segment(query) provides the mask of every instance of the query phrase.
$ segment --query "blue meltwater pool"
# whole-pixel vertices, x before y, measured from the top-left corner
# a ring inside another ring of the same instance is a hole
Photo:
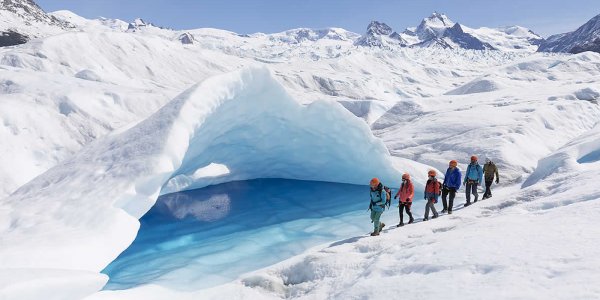
[[[301,253],[312,246],[367,234],[372,228],[367,210],[369,203],[369,186],[321,182],[275,179],[257,179],[248,181],[232,182],[195,190],[161,196],[153,208],[140,219],[141,226],[135,242],[102,272],[110,276],[106,290],[126,289],[145,284],[156,284],[179,290],[190,290],[206,288],[234,280],[244,273],[265,267]],[[382,220],[390,225],[398,223],[398,212],[395,200],[392,209],[384,213]],[[415,217],[420,215],[422,208],[414,209]]]

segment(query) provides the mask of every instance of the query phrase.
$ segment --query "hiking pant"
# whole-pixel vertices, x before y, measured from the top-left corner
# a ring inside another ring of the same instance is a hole
[[[456,193],[456,189],[452,188],[444,188],[442,191],[442,197],[443,209],[448,211],[451,212],[453,207],[453,203]],[[449,196],[449,204],[447,201],[447,196]]]
[[[399,206],[399,211],[400,223],[403,223],[403,210],[405,210],[411,221],[412,219],[413,221],[413,217],[410,209],[412,204],[412,203],[409,202],[405,203],[401,202]]]
[[[438,215],[438,213],[434,205],[436,205],[435,204],[434,200],[430,199],[429,199],[426,205],[425,216],[424,216],[427,220],[429,216],[429,210],[431,209],[432,212],[435,217],[439,216]]]
[[[477,202],[478,200],[478,195],[477,188],[478,184],[475,182],[468,181],[466,185],[466,202],[470,204],[470,200],[471,192],[474,196],[474,202]]]
[[[382,216],[383,211],[377,211],[373,209],[372,208],[370,218],[374,225],[374,232],[379,232],[380,220],[381,214]]]
[[[487,179],[485,182],[485,192],[483,197],[485,198],[487,197],[491,197],[492,195],[491,191],[491,187],[493,182],[493,180],[488,181]]]

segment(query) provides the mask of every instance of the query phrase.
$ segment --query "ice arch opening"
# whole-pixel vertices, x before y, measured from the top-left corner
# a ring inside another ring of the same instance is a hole
[[[267,69],[252,69],[238,73],[239,78],[226,84],[228,93],[210,97],[206,89],[199,88],[188,95],[189,102],[181,108],[181,122],[188,124],[181,135],[189,135],[188,144],[182,156],[180,167],[175,170],[170,179],[163,187],[161,194],[192,189],[229,181],[259,178],[279,178],[361,184],[365,184],[374,176],[385,178],[391,183],[398,175],[387,159],[389,155],[383,143],[373,137],[367,125],[337,103],[318,101],[304,107],[292,99],[272,77]],[[225,166],[228,171],[216,176],[198,176],[197,171],[212,165]]]
[[[91,143],[71,158],[29,182],[3,201],[1,209],[12,212],[4,218],[9,226],[0,226],[4,246],[0,251],[0,264],[8,268],[44,268],[101,271],[133,242],[139,228],[139,218],[153,206],[159,194],[196,188],[229,181],[259,178],[276,178],[366,184],[372,176],[378,176],[389,186],[397,186],[400,174],[393,166],[385,145],[373,136],[367,124],[335,102],[316,102],[304,107],[292,99],[265,68],[250,68],[210,78],[184,92],[149,118],[126,131],[115,133]],[[214,172],[209,166],[225,166]]]

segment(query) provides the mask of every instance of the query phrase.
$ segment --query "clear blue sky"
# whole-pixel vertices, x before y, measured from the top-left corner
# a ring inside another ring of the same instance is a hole
[[[301,27],[315,28],[340,27],[362,34],[370,21],[375,20],[383,21],[399,32],[405,28],[418,25],[421,19],[436,11],[447,14],[453,20],[469,27],[519,25],[527,27],[544,36],[571,31],[600,13],[600,0],[405,0],[401,1],[383,0],[246,0],[231,1],[227,0],[34,0],[46,11],[67,9],[87,18],[95,18],[100,16],[128,21],[140,17],[157,25],[177,29],[187,29],[209,27],[228,30],[243,34],[259,32],[270,33]]]

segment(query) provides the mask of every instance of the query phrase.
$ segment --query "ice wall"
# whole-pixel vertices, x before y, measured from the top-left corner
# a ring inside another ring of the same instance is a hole
[[[398,177],[386,157],[388,152],[384,144],[374,139],[368,127],[339,104],[318,101],[306,106],[301,106],[287,95],[283,89],[272,80],[265,68],[244,73],[241,80],[235,85],[216,92],[220,95],[207,94],[203,88],[193,91],[189,98],[194,100],[187,102],[177,120],[174,132],[178,132],[168,144],[169,153],[184,153],[182,162],[162,191],[163,194],[229,181],[256,178],[282,178],[360,184],[367,184],[372,177],[379,176],[396,185]],[[205,174],[198,175],[198,170],[207,167],[212,163],[225,166],[230,172],[216,176]],[[207,97],[213,101],[195,101]]]
[[[363,184],[376,175],[392,186],[398,186],[399,172],[393,167],[387,150],[383,143],[372,136],[367,124],[355,117],[338,103],[318,102],[303,107],[293,100],[274,79],[266,68],[252,68],[210,78],[183,93],[149,118],[125,132],[112,134],[90,144],[70,159],[44,173],[12,194],[0,205],[0,265],[7,268],[43,268],[100,271],[133,241],[139,226],[138,218],[148,211],[160,193],[190,189],[227,181],[271,177]]]

